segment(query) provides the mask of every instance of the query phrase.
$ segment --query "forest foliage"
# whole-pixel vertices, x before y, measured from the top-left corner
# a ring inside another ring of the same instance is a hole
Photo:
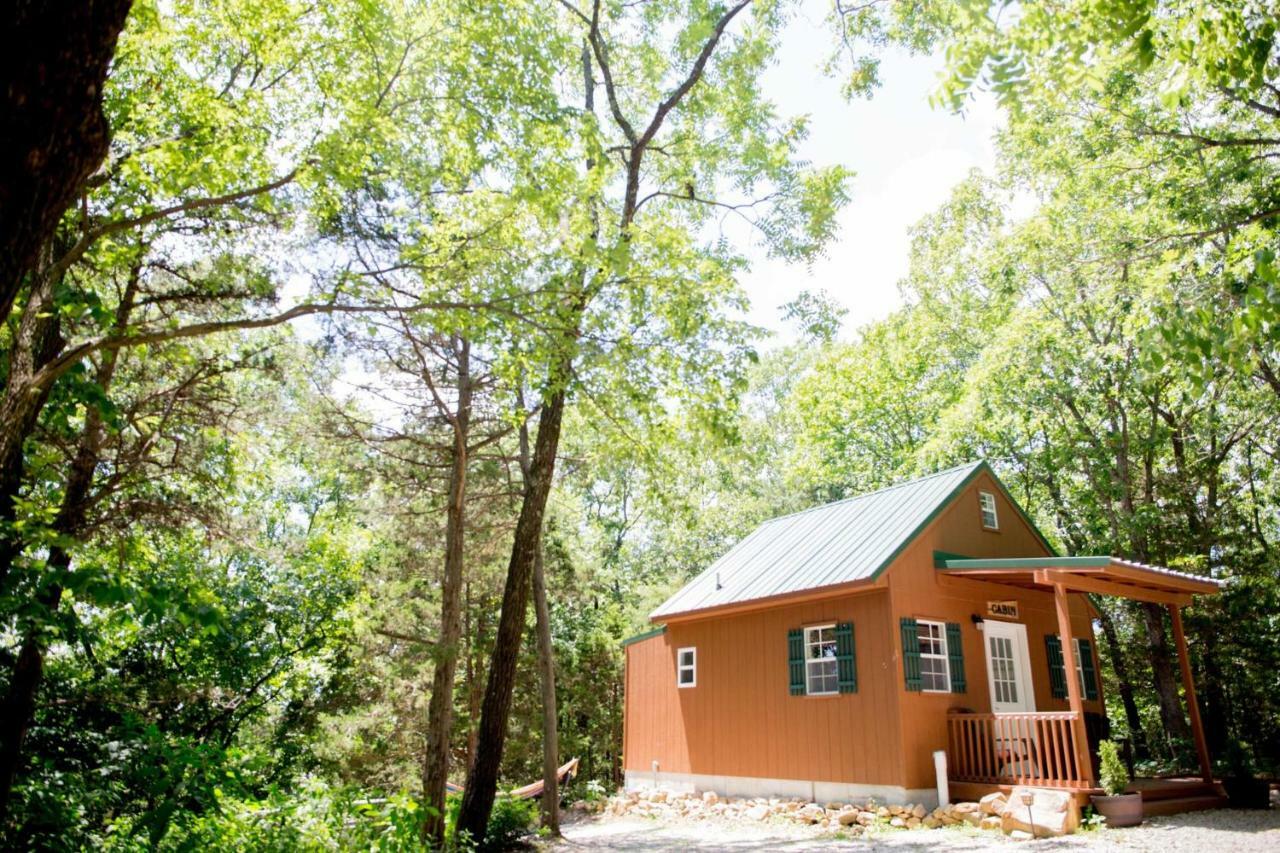
[[[408,849],[462,839],[495,847],[530,827],[533,811],[495,793],[543,777],[549,760],[582,760],[566,799],[595,796],[621,782],[622,639],[646,628],[651,609],[764,518],[977,458],[988,459],[1063,554],[1110,553],[1228,581],[1223,595],[1189,608],[1186,627],[1213,755],[1242,751],[1274,773],[1280,758],[1280,275],[1276,255],[1280,77],[1271,4],[1118,0],[1027,6],[1011,17],[1004,2],[825,4],[833,49],[827,67],[853,96],[875,96],[878,48],[891,43],[945,57],[938,108],[962,108],[975,89],[995,90],[1007,114],[995,174],[973,174],[914,228],[902,307],[881,321],[850,329],[833,295],[799,291],[782,309],[791,344],[746,325],[739,281],[754,247],[801,264],[837,240],[850,174],[800,157],[808,122],[765,98],[758,85],[799,5],[786,2],[472,3],[426,0],[138,0],[128,4],[100,100],[110,146],[49,149],[71,191],[34,194],[58,215],[13,215],[23,184],[3,199],[6,304],[0,327],[0,686],[5,696],[0,837],[6,846],[81,848]],[[1112,727],[1148,770],[1194,767],[1163,610],[1100,599],[1099,642]],[[30,19],[31,50],[111,29],[103,18]],[[443,779],[470,784],[467,799],[444,799]]]

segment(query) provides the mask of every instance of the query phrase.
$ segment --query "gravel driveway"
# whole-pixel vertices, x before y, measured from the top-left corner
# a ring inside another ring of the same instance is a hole
[[[992,832],[982,832],[968,827],[926,831],[883,831],[850,841],[819,835],[803,827],[783,824],[747,824],[742,822],[661,820],[631,817],[585,817],[564,824],[564,840],[544,849],[558,853],[586,850],[617,851],[733,851],[740,850],[821,851],[835,849],[901,851],[979,851],[1021,844],[1037,851],[1151,851],[1161,853],[1215,853],[1219,851],[1280,852],[1280,810],[1263,811],[1218,810],[1151,819],[1139,828],[1080,833],[1074,836],[1030,842],[1016,842]]]

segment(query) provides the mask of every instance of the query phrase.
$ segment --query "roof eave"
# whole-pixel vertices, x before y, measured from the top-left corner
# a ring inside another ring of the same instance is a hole
[[[855,581],[801,590],[797,590],[770,596],[669,613],[653,612],[649,618],[650,623],[667,624],[692,621],[719,616],[742,614],[784,605],[795,604],[847,594],[854,594],[886,588],[886,581],[881,578],[864,578]]]

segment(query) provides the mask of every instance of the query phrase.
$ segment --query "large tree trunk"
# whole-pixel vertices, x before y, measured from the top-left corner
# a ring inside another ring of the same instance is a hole
[[[1131,736],[1131,745],[1135,754],[1143,757],[1146,753],[1145,734],[1142,727],[1128,665],[1111,614],[1104,606],[1098,606],[1099,619],[1108,648],[1117,680],[1119,694],[1124,708],[1127,726]]]
[[[468,833],[477,843],[483,839],[495,797],[519,655],[525,624],[532,574],[540,552],[543,520],[553,477],[566,397],[563,379],[568,374],[567,365],[552,376],[559,381],[542,407],[531,465],[513,541],[498,626],[482,707],[476,754],[467,779],[456,831]]]
[[[559,759],[558,726],[554,659],[543,555],[540,550],[535,562],[533,577],[533,591],[535,608],[539,666],[541,678],[541,697],[543,720],[543,793],[541,799],[541,824],[555,837],[559,837],[559,795],[557,774]]]
[[[1165,608],[1159,604],[1143,603],[1140,606],[1146,628],[1148,651],[1151,663],[1154,684],[1165,732],[1171,737],[1186,740],[1191,739],[1191,732],[1185,716],[1179,691],[1179,680],[1169,648],[1169,641],[1165,628]]]
[[[461,627],[461,599],[463,580],[466,481],[469,458],[468,444],[472,394],[472,386],[469,368],[469,343],[463,338],[455,348],[458,364],[456,408],[452,416],[453,442],[448,495],[442,599],[441,633],[435,655],[432,689],[428,712],[428,736],[423,768],[424,801],[426,816],[423,828],[423,841],[428,845],[442,846],[445,839],[445,804],[453,715],[454,687]]]
[[[6,5],[0,39],[0,198],[0,324],[8,315],[42,248],[48,244],[62,216],[81,191],[87,178],[99,168],[109,148],[109,129],[102,107],[105,82],[132,0],[17,0]]]

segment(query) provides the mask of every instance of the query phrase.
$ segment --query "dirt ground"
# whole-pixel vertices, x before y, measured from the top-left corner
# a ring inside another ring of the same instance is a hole
[[[883,830],[855,839],[820,834],[796,824],[590,816],[574,817],[563,826],[564,840],[542,848],[557,853],[591,850],[637,853],[641,851],[739,851],[754,850],[787,851],[872,850],[916,852],[933,851],[981,851],[1021,844],[1037,851],[1066,851],[1084,853],[1096,851],[1150,851],[1154,853],[1216,853],[1230,851],[1273,853],[1280,850],[1280,809],[1264,811],[1220,810],[1149,819],[1142,827],[1084,832],[1058,839],[1017,842],[993,832],[984,832],[966,826],[935,830]]]

